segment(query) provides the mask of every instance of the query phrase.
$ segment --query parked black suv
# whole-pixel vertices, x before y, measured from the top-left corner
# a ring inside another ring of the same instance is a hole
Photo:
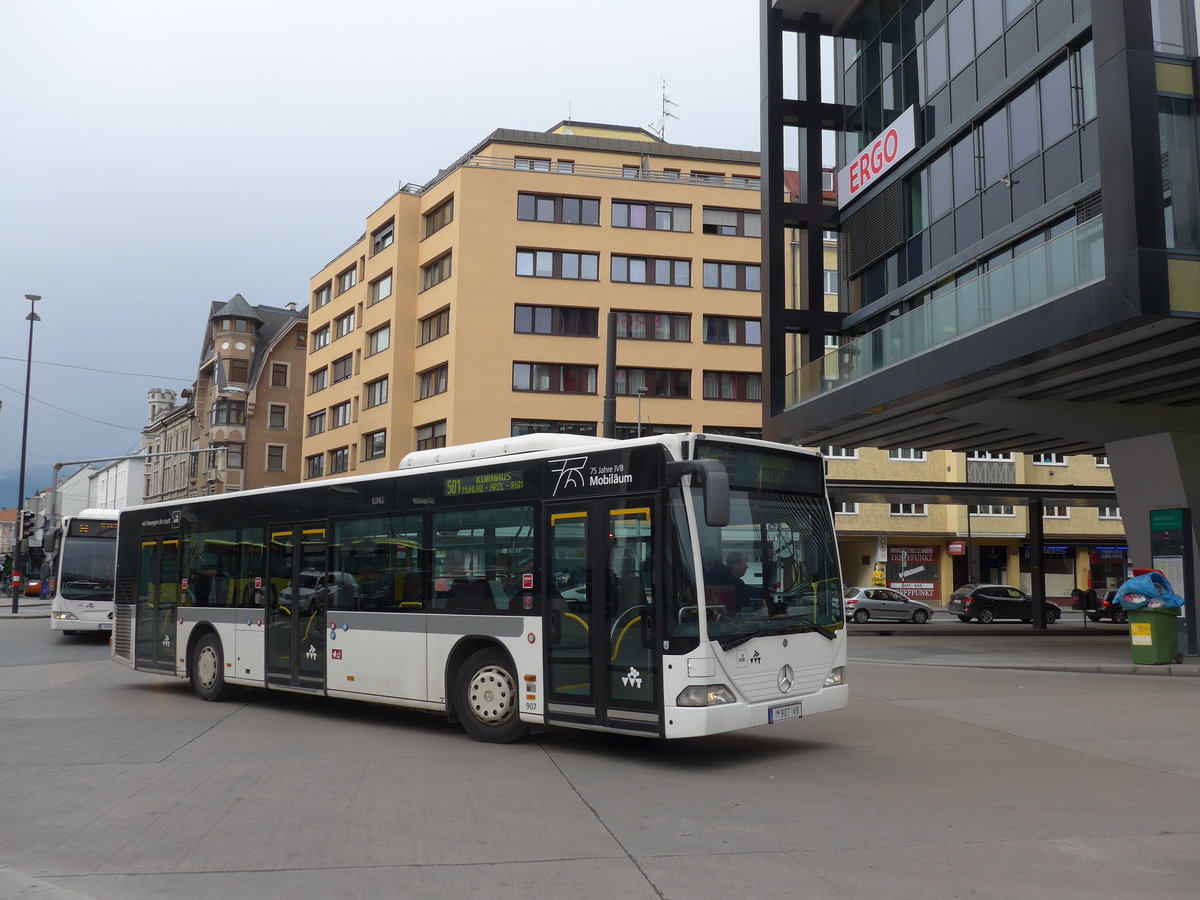
[[[1106,618],[1117,624],[1125,623],[1128,617],[1125,609],[1115,602],[1116,590],[1108,590],[1102,599],[1098,600],[1094,608],[1090,606],[1087,612],[1088,620],[1098,622]]]
[[[948,612],[965,622],[975,619],[986,624],[998,619],[1015,619],[1032,623],[1033,613],[1032,599],[1020,589],[1006,585],[985,584],[981,585],[968,584],[961,587],[953,593],[947,607]],[[1047,601],[1045,605],[1045,621],[1048,626],[1062,617],[1062,610],[1057,604]]]

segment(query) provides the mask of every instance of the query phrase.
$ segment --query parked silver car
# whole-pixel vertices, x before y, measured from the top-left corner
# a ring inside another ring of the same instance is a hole
[[[933,614],[933,606],[911,598],[893,589],[878,587],[851,587],[846,590],[844,598],[846,617],[854,622],[865,623],[872,619],[881,619],[912,622],[918,624],[925,624]]]

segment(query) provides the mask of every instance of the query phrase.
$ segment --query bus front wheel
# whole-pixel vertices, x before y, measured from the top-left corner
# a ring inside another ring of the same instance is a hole
[[[234,688],[225,683],[223,672],[224,668],[223,655],[219,639],[214,633],[203,635],[197,643],[192,657],[191,680],[194,692],[204,701],[221,701],[229,699],[234,694]]]
[[[528,732],[528,726],[520,720],[518,709],[519,698],[518,681],[505,654],[495,648],[484,648],[470,655],[457,672],[455,697],[457,715],[464,728],[473,739],[484,742],[507,743],[522,739]]]

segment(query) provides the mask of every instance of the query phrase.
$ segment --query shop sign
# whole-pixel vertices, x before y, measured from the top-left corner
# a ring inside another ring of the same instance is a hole
[[[909,107],[888,125],[876,139],[838,172],[838,204],[839,210],[862,194],[898,162],[916,149],[915,107]]]
[[[909,547],[901,546],[889,546],[888,551],[888,586],[905,594],[914,599],[928,601],[937,599],[940,580],[940,569],[938,563],[938,550],[930,546]]]
[[[949,554],[953,556],[963,556],[967,553],[965,541],[954,541],[949,543],[948,549]]]

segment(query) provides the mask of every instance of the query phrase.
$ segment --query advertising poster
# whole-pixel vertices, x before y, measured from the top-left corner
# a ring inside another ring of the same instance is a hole
[[[889,546],[888,551],[887,576],[888,586],[907,595],[911,598],[928,602],[936,602],[940,594],[940,574],[937,549],[931,546],[917,547],[907,547]]]

